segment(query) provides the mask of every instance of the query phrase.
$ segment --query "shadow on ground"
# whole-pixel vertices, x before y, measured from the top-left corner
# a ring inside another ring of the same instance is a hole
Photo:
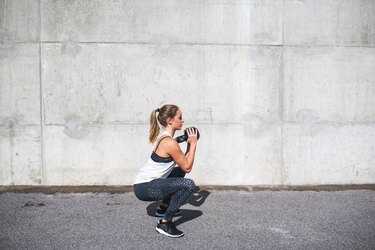
[[[188,199],[185,203],[185,204],[189,204],[196,207],[200,207],[205,201],[210,194],[211,193],[205,190],[202,190],[201,191],[199,187],[196,187],[193,193]],[[182,214],[180,218],[174,221],[174,224],[177,226],[181,224],[189,221],[195,219],[203,214],[200,210],[186,209],[181,209]],[[162,201],[156,201],[147,206],[146,211],[147,209],[147,214],[152,217],[157,217],[155,214],[156,211],[161,202]]]

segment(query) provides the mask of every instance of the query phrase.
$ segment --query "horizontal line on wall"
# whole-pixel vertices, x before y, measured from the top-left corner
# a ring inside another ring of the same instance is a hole
[[[47,44],[63,44],[67,42],[78,44],[105,44],[112,45],[110,44],[119,45],[162,45],[166,44],[172,46],[172,45],[199,46],[221,46],[244,47],[303,47],[307,48],[312,47],[347,47],[352,48],[350,47],[357,48],[375,48],[375,45],[340,45],[318,44],[305,44],[301,45],[295,44],[233,44],[211,43],[159,43],[137,42],[105,42],[71,41],[44,41],[40,42],[36,41],[16,41],[12,43],[21,44],[40,44],[38,43]]]
[[[326,125],[335,126],[358,125],[375,125],[375,121],[365,122],[311,122],[307,123],[303,122],[287,121],[284,121],[281,123],[285,124],[300,125],[298,124],[315,125]]]
[[[86,42],[66,41],[46,41],[41,43],[50,44],[62,44],[66,42],[70,42],[80,44],[113,44],[118,45],[116,44],[122,45],[120,44],[127,45],[157,45],[155,46],[164,45],[168,45],[173,46],[173,45],[194,46],[243,46],[241,47],[263,46],[267,47],[272,46],[279,47],[283,45],[277,44],[232,44],[212,43],[165,43],[159,42],[161,43],[141,42]]]
[[[340,126],[363,125],[368,125],[370,126],[375,125],[375,121],[373,122],[317,122],[305,123],[301,122],[283,121],[284,122],[277,121],[273,122],[272,121],[260,122],[260,124],[270,125],[279,124],[286,124],[297,125],[306,124],[307,126],[312,125],[319,125]],[[83,126],[88,127],[92,127],[115,126],[138,126],[136,125],[145,126],[150,124],[148,123],[108,123],[98,124],[82,123]],[[250,125],[254,124],[250,121],[248,122],[237,123],[213,122],[189,122],[189,124],[194,125],[200,125],[198,124],[205,125]],[[37,127],[41,124],[16,124],[13,128],[22,127]],[[60,126],[64,127],[66,124],[50,123],[44,123],[45,126]],[[12,129],[4,126],[0,126],[0,128],[5,129]]]
[[[375,121],[371,122],[316,122],[306,123],[302,122],[286,121],[280,122],[282,121],[263,121],[265,122],[261,122],[261,124],[305,124],[309,125],[311,124],[326,125],[330,125],[334,126],[335,125],[375,125]],[[245,122],[234,122],[230,123],[224,122],[196,122],[190,121],[192,122],[186,122],[184,123],[192,124],[213,125],[251,125],[252,123],[251,121]],[[149,125],[148,121],[147,123],[111,123],[95,124],[85,123],[82,125],[89,126],[115,126],[122,125],[126,126],[131,125]],[[44,125],[59,126],[63,126],[66,124],[49,124],[45,123]]]

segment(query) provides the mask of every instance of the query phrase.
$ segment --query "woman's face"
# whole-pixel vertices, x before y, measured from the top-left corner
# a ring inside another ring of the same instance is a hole
[[[172,125],[171,126],[177,130],[180,130],[182,127],[184,122],[182,116],[182,112],[179,110],[177,110],[175,117],[174,116],[171,120]]]

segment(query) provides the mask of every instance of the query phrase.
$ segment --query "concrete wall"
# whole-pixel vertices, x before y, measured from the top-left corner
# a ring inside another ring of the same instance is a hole
[[[0,122],[0,185],[130,185],[137,171],[146,161],[152,147],[147,143],[149,112],[165,103],[175,103],[183,110],[186,125],[199,127],[201,134],[194,169],[189,176],[201,185],[283,185],[360,184],[375,183],[375,1],[369,0],[206,0],[55,0],[0,0]]]

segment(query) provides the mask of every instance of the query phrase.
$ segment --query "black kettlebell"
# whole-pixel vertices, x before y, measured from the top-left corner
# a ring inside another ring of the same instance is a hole
[[[181,143],[187,141],[188,139],[187,129],[184,130],[184,135],[179,136],[174,139],[179,143]],[[197,134],[197,139],[199,139],[200,135],[198,129],[194,127],[190,127],[196,130]]]

